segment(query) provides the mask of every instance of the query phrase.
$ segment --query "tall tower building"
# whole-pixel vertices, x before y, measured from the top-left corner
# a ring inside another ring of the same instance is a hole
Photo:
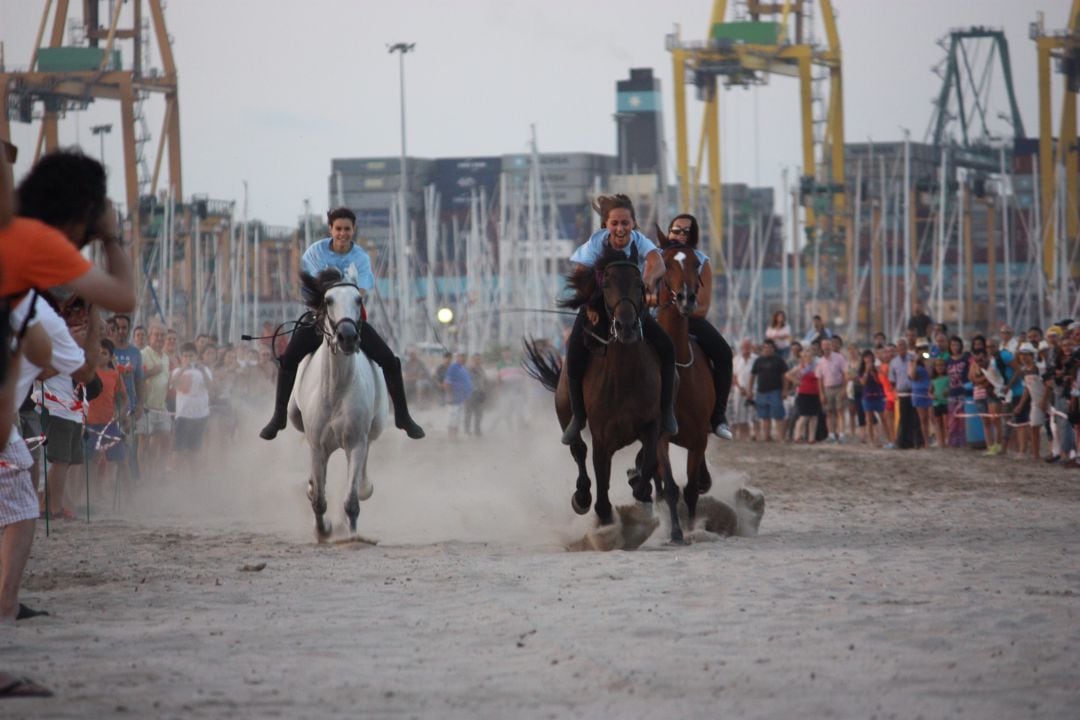
[[[663,177],[663,159],[662,146],[663,130],[660,80],[654,77],[652,68],[632,68],[629,79],[617,81],[617,97],[615,118],[617,123],[618,134],[616,173],[624,175],[655,174]]]

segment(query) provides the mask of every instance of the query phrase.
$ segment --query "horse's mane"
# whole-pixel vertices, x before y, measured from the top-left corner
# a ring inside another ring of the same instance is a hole
[[[344,277],[339,269],[331,267],[321,270],[315,277],[304,271],[300,271],[301,291],[304,304],[313,309],[317,309],[322,306],[326,290],[333,285],[342,282]]]
[[[571,296],[560,299],[557,303],[559,307],[577,310],[588,305],[598,310],[603,310],[602,296],[600,289],[599,278],[610,263],[617,261],[629,261],[636,264],[638,260],[637,247],[632,245],[631,254],[628,258],[624,252],[609,245],[605,245],[604,252],[593,267],[582,266],[573,270],[566,275],[567,284],[573,292]]]

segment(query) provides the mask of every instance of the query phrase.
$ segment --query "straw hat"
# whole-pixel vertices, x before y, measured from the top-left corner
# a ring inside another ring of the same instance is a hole
[[[929,347],[930,345],[929,339],[924,337],[918,337],[915,343],[915,348]]]

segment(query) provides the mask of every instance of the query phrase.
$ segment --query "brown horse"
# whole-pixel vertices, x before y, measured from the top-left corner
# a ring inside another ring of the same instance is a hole
[[[631,481],[635,499],[645,503],[652,501],[652,481],[654,477],[669,505],[672,543],[684,542],[677,511],[678,488],[674,481],[666,451],[659,453],[660,421],[660,366],[655,351],[643,340],[641,321],[645,308],[645,291],[634,249],[629,259],[622,251],[609,248],[594,267],[580,267],[566,277],[575,295],[559,304],[576,309],[587,307],[597,313],[600,321],[587,332],[599,346],[592,356],[583,380],[584,400],[592,442],[597,499],[594,506],[601,526],[613,523],[609,492],[612,455],[635,441],[641,442],[637,477]],[[528,372],[555,393],[556,409],[561,428],[566,428],[571,416],[568,381],[560,359],[536,349],[535,343],[525,342]],[[579,470],[572,506],[579,515],[587,512],[592,504],[591,485],[585,465],[587,446],[579,436],[569,447]]]
[[[689,319],[695,310],[701,285],[699,260],[691,247],[665,239],[662,233],[657,233],[666,269],[660,286],[658,322],[670,337],[675,348],[679,390],[676,400],[675,411],[680,433],[672,437],[661,436],[659,453],[667,454],[667,444],[671,442],[687,450],[687,479],[684,494],[691,528],[695,517],[698,496],[710,489],[711,481],[705,461],[705,453],[711,429],[710,419],[715,400],[714,384],[708,359],[700,346],[689,336]]]

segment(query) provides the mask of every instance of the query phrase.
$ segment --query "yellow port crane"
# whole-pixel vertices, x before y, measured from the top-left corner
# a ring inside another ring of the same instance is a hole
[[[830,0],[817,0],[826,39],[824,46],[811,42],[808,31],[813,20],[813,0],[745,1],[746,18],[727,22],[728,0],[714,0],[708,40],[684,42],[677,32],[667,37],[667,49],[672,53],[677,162],[680,202],[688,208],[699,184],[706,146],[708,153],[712,256],[719,259],[714,267],[722,267],[723,208],[720,166],[719,79],[729,86],[761,83],[768,73],[799,78],[801,98],[802,172],[800,191],[806,219],[805,229],[808,241],[842,240],[847,258],[848,288],[853,286],[852,246],[845,210],[844,127],[841,47]],[[688,81],[693,83],[705,105],[694,178],[689,163],[686,92]],[[816,65],[828,73],[829,91],[824,109],[823,130],[815,140],[813,70]]]
[[[1078,174],[1080,170],[1080,149],[1077,144],[1077,94],[1080,89],[1080,0],[1073,0],[1066,30],[1051,34],[1044,31],[1041,18],[1031,26],[1031,38],[1036,42],[1039,104],[1039,156],[1041,224],[1043,235],[1043,269],[1050,288],[1057,288],[1058,274],[1055,238],[1057,188],[1056,169],[1063,166],[1065,187],[1064,208],[1067,248],[1080,234],[1080,215],[1078,211]],[[1058,140],[1055,148],[1053,137],[1051,97],[1051,58],[1057,59],[1063,78],[1063,101]]]

